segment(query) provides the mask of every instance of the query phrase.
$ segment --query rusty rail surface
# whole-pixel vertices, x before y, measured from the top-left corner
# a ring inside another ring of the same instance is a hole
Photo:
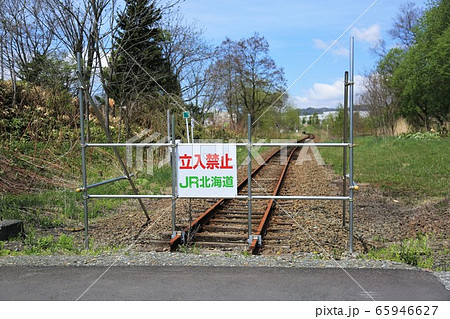
[[[261,241],[263,240],[267,230],[274,205],[275,202],[274,199],[270,199],[264,214],[260,223],[254,235],[257,236],[261,236]],[[290,153],[282,173],[279,178],[277,185],[272,195],[274,196],[278,195],[280,189],[283,182],[290,162],[294,154],[298,147],[295,147]],[[258,239],[253,239],[249,247],[249,251],[253,254],[257,254],[259,250],[260,246],[258,244]]]

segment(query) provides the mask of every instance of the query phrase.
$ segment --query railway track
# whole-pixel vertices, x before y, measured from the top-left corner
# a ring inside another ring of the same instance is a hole
[[[188,242],[195,243],[197,247],[227,250],[236,250],[243,251],[247,250],[253,254],[259,253],[262,247],[270,251],[275,251],[281,248],[288,249],[283,241],[289,238],[289,233],[296,227],[291,218],[283,214],[273,214],[273,210],[276,204],[274,200],[252,200],[252,233],[253,237],[250,244],[248,236],[248,200],[234,199],[220,199],[205,211],[186,228],[185,232],[188,236]],[[263,163],[253,170],[251,186],[253,195],[277,195],[282,185],[289,164],[298,154],[300,147],[289,147],[273,152]],[[238,195],[246,195],[248,191],[248,180],[244,179],[238,186]],[[170,242],[170,249],[174,251],[181,242],[181,235],[177,235]],[[289,205],[293,201],[283,200],[280,205]],[[315,138],[312,134],[298,142]]]

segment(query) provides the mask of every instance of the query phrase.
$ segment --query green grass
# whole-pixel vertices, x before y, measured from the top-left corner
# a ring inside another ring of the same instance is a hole
[[[423,268],[431,269],[433,266],[433,259],[432,252],[428,244],[428,236],[420,233],[418,233],[416,239],[405,239],[399,244],[393,244],[386,248],[374,249],[371,250],[362,258],[380,260],[389,260],[404,263]]]
[[[181,245],[179,246],[178,250],[183,253],[188,254],[193,254],[197,255],[201,253],[201,251],[199,247],[195,245],[195,243],[191,245],[185,245],[187,244]]]
[[[82,196],[74,192],[66,191],[45,191],[45,192],[33,194],[22,194],[16,195],[12,194],[0,195],[0,216],[4,219],[20,219],[26,221],[25,226],[36,226],[45,228],[58,227],[62,225],[67,218],[76,219],[82,211],[79,203]]]
[[[98,255],[110,252],[113,252],[123,248],[123,246],[111,246],[103,247],[95,245],[91,239],[88,250],[84,249],[83,245],[77,245],[75,242],[73,237],[69,235],[63,234],[58,238],[52,235],[36,238],[34,232],[27,235],[27,237],[24,242],[25,248],[20,251],[12,251],[5,248],[5,243],[0,240],[0,256],[5,256],[10,255],[14,256],[25,255],[48,255],[52,254],[67,255]]]
[[[390,137],[392,138],[360,137],[355,139],[354,158],[355,181],[371,184],[407,196],[414,195],[419,198],[430,197],[447,197],[450,186],[450,138],[444,138],[423,140],[400,138]],[[320,148],[319,151],[327,164],[332,164],[337,174],[342,174],[342,148]]]

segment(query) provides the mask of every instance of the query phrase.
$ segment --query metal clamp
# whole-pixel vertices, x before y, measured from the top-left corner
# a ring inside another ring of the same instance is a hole
[[[351,185],[350,187],[351,189],[358,190],[359,188],[359,186],[353,181],[352,187]]]
[[[248,240],[248,244],[251,245],[253,241],[253,240],[257,240],[258,241],[258,245],[261,246],[262,242],[262,236],[260,235],[251,235]]]
[[[186,235],[185,237],[185,232],[183,231],[173,231],[171,237],[171,239],[176,238],[174,237],[180,236],[182,242],[184,243],[186,242],[185,239]]]

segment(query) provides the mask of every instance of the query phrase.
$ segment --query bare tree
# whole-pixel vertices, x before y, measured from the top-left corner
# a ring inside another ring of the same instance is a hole
[[[9,77],[12,81],[13,93],[13,104],[16,104],[16,82],[18,73],[22,79],[28,80],[27,67],[32,60],[37,56],[45,56],[51,48],[53,41],[53,36],[41,22],[41,19],[45,12],[45,8],[41,5],[41,1],[35,0],[4,0],[1,2],[0,21],[0,29],[1,67],[2,79],[5,79],[5,68],[8,68]]]
[[[207,79],[205,76],[208,62],[212,57],[213,51],[211,47],[204,39],[203,35],[204,31],[198,28],[195,23],[187,24],[181,13],[176,12],[169,15],[165,20],[162,26],[167,35],[166,41],[162,44],[163,53],[168,59],[175,75],[181,86],[181,93],[185,103],[190,103],[198,98],[206,84]]]
[[[410,47],[415,41],[415,30],[414,30],[423,14],[423,10],[417,7],[415,3],[411,2],[406,3],[401,5],[399,11],[395,20],[393,26],[389,31],[389,34],[395,39],[399,40],[404,47]]]
[[[384,136],[393,135],[395,131],[395,125],[398,118],[399,104],[398,99],[386,83],[386,77],[382,74],[375,72],[373,72],[366,76],[364,83],[365,92],[360,97],[360,103],[366,106],[373,124],[376,134],[380,133]]]
[[[285,86],[284,72],[282,68],[278,68],[273,60],[269,55],[269,44],[265,38],[257,34],[247,39],[242,39],[237,44],[238,52],[237,67],[239,87],[239,99],[245,111],[252,115],[255,120],[266,108],[271,106],[277,99],[276,93],[280,93]]]
[[[227,37],[215,51],[215,62],[210,66],[209,71],[211,75],[211,83],[217,93],[221,107],[227,111],[229,115],[232,128],[237,130],[238,118],[241,112],[241,108],[238,102],[237,68],[237,62],[238,58],[236,42],[228,38]]]

